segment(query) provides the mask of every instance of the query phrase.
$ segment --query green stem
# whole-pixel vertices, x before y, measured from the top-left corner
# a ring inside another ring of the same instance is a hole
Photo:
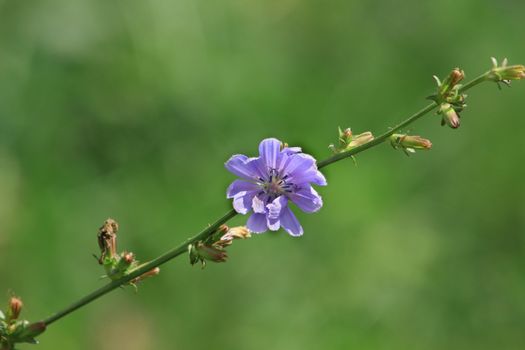
[[[95,300],[117,288],[128,283],[137,277],[149,271],[186,252],[188,245],[205,238],[216,231],[223,224],[238,214],[233,210],[231,210],[198,234],[188,239],[176,247],[170,250],[151,261],[146,263],[127,275],[117,280],[113,281],[82,298],[68,307],[62,310],[42,321],[48,326],[52,323],[74,311]]]
[[[370,148],[382,143],[393,134],[397,131],[405,127],[423,116],[437,107],[437,104],[433,102],[427,106],[411,116],[409,118],[383,134],[369,142],[345,152],[336,154],[329,158],[322,161],[318,162],[318,168],[320,169],[326,166],[346,158],[350,157],[363,151]]]
[[[388,131],[382,134],[378,137],[369,142],[345,152],[336,154],[328,159],[318,162],[318,168],[320,169],[333,163],[352,156],[384,142],[393,134],[409,125],[437,107],[439,105],[434,102],[428,105]],[[485,81],[490,72],[486,72],[462,86],[459,90],[460,93],[465,91]]]
[[[74,311],[86,305],[117,288],[128,283],[134,279],[151,270],[186,252],[188,245],[204,239],[215,232],[219,227],[238,214],[233,210],[231,210],[211,225],[196,235],[188,239],[176,247],[161,255],[155,259],[141,266],[129,274],[117,280],[113,281],[89,294],[62,310],[42,321],[48,326]],[[337,154],[325,160],[318,162],[318,169],[322,168],[338,161],[352,156],[377,145],[380,144],[397,131],[407,126],[423,116],[437,107],[437,103],[432,103],[414,114],[407,119],[388,131],[371,141],[365,144],[343,153]],[[460,88],[460,92],[465,91],[478,84],[486,80],[488,72],[467,83]]]

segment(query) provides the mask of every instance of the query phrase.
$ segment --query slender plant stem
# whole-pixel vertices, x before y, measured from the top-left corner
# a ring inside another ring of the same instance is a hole
[[[399,130],[409,125],[437,107],[439,107],[437,103],[433,102],[428,105],[391,129],[369,142],[345,152],[337,154],[325,160],[318,162],[318,167],[319,169],[338,161],[352,156],[377,145],[382,143]],[[485,81],[487,76],[491,72],[486,72],[462,86],[459,90],[460,93],[465,91]]]
[[[410,124],[423,116],[437,107],[437,104],[434,102],[427,106],[411,116],[407,119],[393,128],[376,138],[369,142],[345,152],[336,154],[329,158],[322,161],[318,162],[318,168],[320,169],[331,164],[359,153],[365,150],[380,144],[397,131]]]
[[[72,312],[97,299],[115,289],[129,282],[143,274],[186,252],[188,248],[188,245],[205,238],[216,231],[223,224],[238,214],[233,210],[231,210],[198,234],[188,239],[176,247],[170,250],[151,261],[142,265],[132,272],[118,280],[113,281],[82,298],[68,307],[42,321],[48,326],[58,320]]]
[[[215,232],[222,225],[238,214],[233,210],[230,211],[196,235],[188,239],[179,245],[163,254],[151,261],[142,265],[131,273],[117,280],[115,280],[87,295],[71,305],[47,318],[42,321],[48,326],[67,315],[99,298],[117,288],[128,283],[134,279],[151,270],[186,252],[188,245],[204,239]],[[350,157],[384,142],[394,133],[407,126],[423,116],[437,107],[437,104],[433,102],[414,114],[404,121],[389,130],[373,140],[367,143],[343,153],[338,154],[317,163],[319,169],[346,158]],[[485,81],[489,71],[462,86],[458,91],[463,92],[484,81]]]

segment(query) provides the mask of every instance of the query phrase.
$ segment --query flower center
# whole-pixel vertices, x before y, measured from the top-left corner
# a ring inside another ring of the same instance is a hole
[[[270,201],[278,197],[283,194],[292,192],[293,184],[287,181],[288,175],[281,176],[276,169],[270,169],[269,173],[268,180],[261,179],[262,181],[261,185],[263,190],[269,197]]]

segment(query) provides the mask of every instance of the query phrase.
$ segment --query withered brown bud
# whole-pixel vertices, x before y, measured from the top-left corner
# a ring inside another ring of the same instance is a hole
[[[117,222],[113,219],[112,218],[108,218],[99,230],[99,232],[105,232],[109,234],[115,234],[118,232],[119,226]]]
[[[116,256],[117,252],[117,248],[116,233],[118,232],[119,226],[117,222],[109,217],[100,228],[97,236],[98,242],[99,247],[101,251],[101,255],[99,259],[99,264],[103,264],[106,257],[112,258]]]
[[[160,272],[160,268],[158,267],[156,267],[151,270],[145,273],[134,279],[129,283],[134,284],[135,284],[144,280],[144,279],[158,275]]]
[[[243,239],[250,238],[251,236],[250,232],[247,227],[243,226],[236,226],[238,227],[228,228],[228,229],[223,236],[221,236],[220,240],[214,243],[212,245],[220,248],[224,248],[232,244],[234,239]]]
[[[245,226],[238,226],[236,227],[230,228],[222,238],[221,236],[221,240],[224,239],[243,239],[250,238],[251,236],[249,229]]]

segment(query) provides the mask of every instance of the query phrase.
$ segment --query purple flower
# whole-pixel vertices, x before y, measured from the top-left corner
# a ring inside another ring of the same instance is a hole
[[[322,200],[311,184],[323,186],[327,184],[325,177],[317,168],[316,161],[312,156],[302,153],[299,147],[283,148],[280,141],[273,138],[262,140],[259,146],[259,157],[250,158],[244,155],[233,155],[225,164],[225,168],[242,179],[236,180],[227,188],[227,198],[233,198],[233,206],[236,211],[243,215],[253,211],[247,222],[248,229],[253,232],[260,233],[270,230],[275,231],[282,227],[293,236],[299,236],[303,234],[303,229],[288,205],[290,200],[305,212],[310,213],[318,211],[322,206]]]

